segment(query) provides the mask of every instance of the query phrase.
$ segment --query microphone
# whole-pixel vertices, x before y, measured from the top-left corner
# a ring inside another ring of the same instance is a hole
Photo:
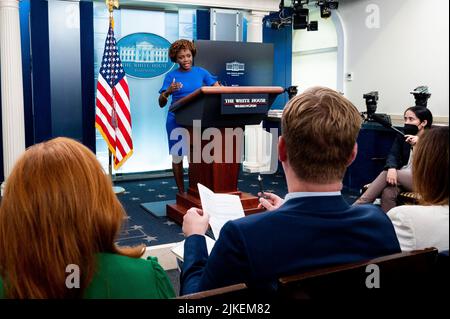
[[[396,132],[402,136],[404,137],[405,135],[403,132],[392,126],[392,124],[387,121],[382,117],[377,114],[373,113],[375,114],[372,114],[371,118],[383,126],[383,127],[394,130]]]

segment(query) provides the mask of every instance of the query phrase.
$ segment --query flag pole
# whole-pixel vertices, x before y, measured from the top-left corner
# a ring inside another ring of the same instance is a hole
[[[108,148],[108,172],[111,178],[113,185],[112,187],[115,194],[119,194],[125,192],[125,188],[118,186],[114,186],[113,169],[112,170],[113,164],[113,156],[112,152]],[[119,1],[117,0],[105,0],[105,2],[108,8],[109,14],[109,21],[112,28],[114,28],[114,24],[113,13],[114,7],[118,8],[119,6]],[[113,112],[115,112],[114,109],[113,107]],[[113,104],[114,102],[115,98],[114,100],[113,98]],[[114,90],[113,93],[114,95]]]
[[[111,151],[109,149],[108,151],[108,158],[109,162],[108,167],[109,174],[111,178],[113,185],[112,187],[115,194],[119,194],[125,192],[125,188],[119,186],[115,186],[114,184],[114,180],[112,170],[113,163],[112,165],[113,159],[113,155]]]

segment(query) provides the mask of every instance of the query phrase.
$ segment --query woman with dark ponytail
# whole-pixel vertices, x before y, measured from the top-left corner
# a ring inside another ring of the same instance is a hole
[[[374,200],[381,195],[381,207],[384,212],[388,212],[391,209],[396,206],[396,198],[401,188],[407,191],[412,191],[412,180],[411,165],[414,152],[414,147],[424,132],[431,127],[433,120],[432,113],[425,107],[414,106],[406,109],[404,113],[404,137],[397,136],[389,154],[384,169],[370,185],[366,191],[355,201],[354,205],[368,204],[373,203]]]

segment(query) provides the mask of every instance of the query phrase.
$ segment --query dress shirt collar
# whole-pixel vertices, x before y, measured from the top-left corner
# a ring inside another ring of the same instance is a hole
[[[341,192],[340,191],[337,191],[333,192],[295,192],[289,193],[286,195],[284,200],[285,202],[289,200],[289,199],[306,197],[310,197],[329,196],[341,196]]]

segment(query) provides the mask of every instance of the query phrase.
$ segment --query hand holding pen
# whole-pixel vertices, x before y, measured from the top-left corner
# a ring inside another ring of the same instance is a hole
[[[278,196],[274,194],[266,192],[263,189],[262,179],[261,175],[258,175],[258,180],[260,192],[258,193],[259,199],[259,203],[258,208],[264,208],[269,211],[274,210],[280,207],[284,202],[284,200]]]
[[[284,200],[278,196],[274,194],[266,192],[262,193],[258,193],[259,197],[260,195],[258,208],[264,208],[269,211],[271,211],[279,208],[284,202]],[[264,195],[264,197],[261,196]]]

